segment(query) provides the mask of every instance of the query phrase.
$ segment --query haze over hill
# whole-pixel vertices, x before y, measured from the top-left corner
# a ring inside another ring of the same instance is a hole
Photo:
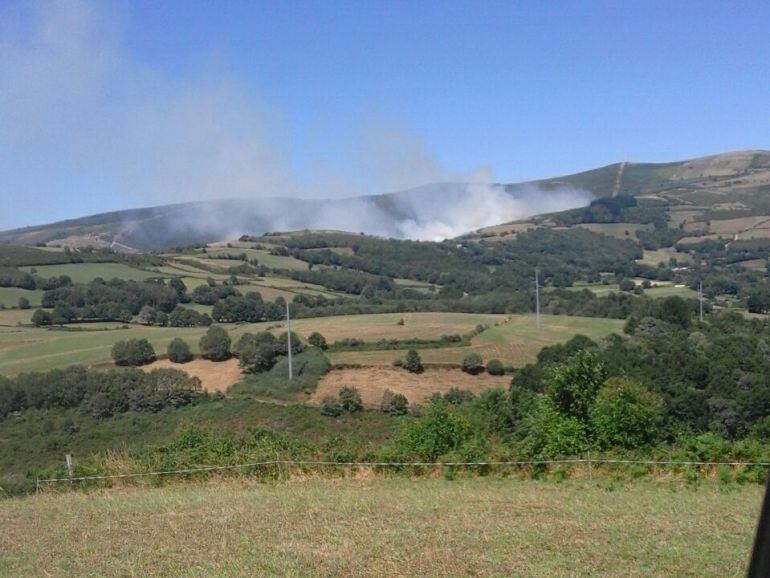
[[[736,217],[767,209],[770,199],[770,151],[741,151],[669,163],[619,163],[575,174],[532,182],[501,185],[485,182],[432,184],[394,193],[343,199],[313,200],[293,198],[228,199],[169,205],[99,214],[87,217],[8,231],[0,233],[0,243],[88,245],[150,249],[235,238],[243,234],[256,235],[271,231],[307,229],[334,229],[399,238],[438,240],[501,224],[588,205],[593,198],[620,195],[677,205],[713,205],[736,212]]]

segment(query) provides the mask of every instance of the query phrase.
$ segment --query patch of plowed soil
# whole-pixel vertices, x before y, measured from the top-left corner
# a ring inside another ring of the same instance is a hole
[[[171,368],[180,370],[200,379],[203,389],[208,392],[226,392],[229,387],[243,378],[243,374],[235,357],[225,361],[217,362],[204,359],[195,359],[184,364],[174,363],[167,359],[162,359],[141,367],[147,371],[159,368]]]
[[[320,404],[325,396],[337,396],[343,386],[355,387],[359,392],[365,406],[377,408],[381,403],[383,392],[387,389],[404,395],[410,403],[422,403],[434,393],[439,392],[443,393],[454,387],[475,392],[496,387],[507,387],[510,381],[509,376],[492,376],[486,373],[474,376],[457,369],[447,369],[429,368],[420,374],[413,374],[403,369],[386,366],[374,366],[365,368],[335,369],[326,374],[319,383],[314,394],[310,398],[311,403]]]

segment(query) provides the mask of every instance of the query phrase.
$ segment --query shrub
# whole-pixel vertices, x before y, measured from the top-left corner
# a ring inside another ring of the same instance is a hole
[[[258,334],[244,333],[234,347],[234,352],[239,358],[240,364],[248,373],[258,373],[268,371],[275,365],[279,354],[280,344],[273,334],[267,332],[263,332]],[[286,350],[285,344],[282,350]]]
[[[487,364],[486,368],[487,372],[491,375],[495,375],[497,376],[505,374],[505,369],[501,361],[497,359],[491,359]]]
[[[193,359],[192,353],[187,343],[179,337],[175,337],[169,344],[167,350],[168,358],[175,363],[185,363]]]
[[[116,365],[123,366],[138,366],[150,363],[155,360],[155,352],[153,347],[147,339],[130,339],[125,341],[119,341],[114,344],[112,348],[112,357]]]
[[[52,316],[47,312],[42,309],[37,309],[33,314],[31,318],[32,323],[37,326],[48,326],[52,324]]]
[[[408,350],[403,363],[402,366],[410,372],[413,373],[421,373],[424,371],[424,367],[421,358],[419,354],[414,348]]]
[[[456,387],[452,387],[444,394],[443,399],[448,403],[454,405],[459,405],[473,400],[475,396],[472,391],[460,389]]]
[[[346,387],[341,388],[339,395],[339,400],[341,409],[348,413],[353,413],[363,410],[363,404],[360,395],[357,389],[353,387]]]
[[[405,415],[408,411],[408,400],[403,394],[395,393],[388,389],[383,392],[383,395],[380,407],[381,411],[393,415]]]
[[[19,309],[26,310],[30,308],[30,303],[28,299],[24,297],[20,297],[18,300],[18,305]]]
[[[223,361],[230,357],[230,350],[231,340],[226,330],[218,326],[211,326],[201,338],[199,344],[200,351],[203,358],[215,361]]]
[[[338,399],[332,396],[326,396],[322,401],[321,410],[321,414],[327,416],[332,417],[336,417],[342,414],[342,408],[340,404]]]
[[[413,456],[427,460],[434,460],[447,453],[457,451],[473,437],[473,427],[461,413],[451,410],[440,398],[432,401],[420,419],[407,425],[397,439],[397,447],[408,456]]]
[[[323,350],[326,350],[328,346],[326,340],[324,336],[318,332],[314,332],[309,335],[308,339],[308,343],[312,346],[316,347]]]
[[[603,448],[618,447],[633,449],[650,444],[658,437],[663,416],[663,401],[661,397],[631,380],[620,378],[613,378],[608,380],[600,390],[590,411],[590,425],[597,444]]]
[[[476,375],[484,371],[483,359],[479,354],[475,353],[470,353],[463,359],[461,369],[465,372],[474,375]]]

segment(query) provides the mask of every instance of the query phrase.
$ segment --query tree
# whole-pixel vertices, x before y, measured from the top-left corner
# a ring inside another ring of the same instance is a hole
[[[309,335],[308,339],[308,343],[312,346],[316,347],[325,351],[328,347],[327,342],[324,336],[318,332],[314,332]]]
[[[219,326],[211,326],[201,338],[199,342],[199,347],[202,357],[214,361],[222,361],[228,359],[231,354],[230,350],[231,340],[226,330]]]
[[[463,359],[461,369],[465,372],[474,375],[478,374],[484,371],[483,358],[477,353],[470,353]]]
[[[636,286],[635,282],[632,279],[624,278],[619,281],[619,291],[629,292],[634,290]]]
[[[37,309],[33,314],[31,320],[34,325],[39,326],[48,326],[52,324],[52,318],[49,313],[42,309]]]
[[[587,421],[590,408],[598,392],[606,377],[606,373],[603,363],[594,352],[584,350],[578,353],[563,363],[556,365],[552,370],[547,382],[547,390],[556,410],[566,416],[573,417],[583,424]]]
[[[19,309],[26,310],[30,308],[30,303],[28,299],[24,297],[20,297],[18,300],[18,305]]]
[[[421,373],[424,371],[424,367],[421,358],[419,354],[415,349],[412,348],[408,350],[403,363],[403,367],[412,373]]]
[[[173,363],[185,363],[192,360],[193,356],[188,344],[182,339],[176,336],[169,344],[167,349],[168,357]]]
[[[147,325],[154,325],[156,321],[157,313],[156,309],[149,305],[144,305],[141,309],[138,316],[138,320],[140,324]]]
[[[348,387],[346,386],[341,388],[339,395],[340,406],[342,410],[348,413],[354,413],[362,410],[363,408],[362,400],[358,391],[355,387]]]
[[[137,366],[147,364],[155,360],[155,352],[153,347],[147,339],[130,339],[125,341],[119,341],[114,344],[112,348],[112,357],[116,365],[123,366]]]
[[[602,386],[590,411],[590,424],[595,440],[601,448],[619,447],[627,449],[633,449],[650,444],[658,438],[663,415],[663,401],[661,397],[633,381],[621,378],[611,378]]]
[[[491,375],[495,375],[497,376],[504,375],[505,371],[504,367],[501,361],[497,359],[493,359],[488,362],[486,367],[487,371]]]

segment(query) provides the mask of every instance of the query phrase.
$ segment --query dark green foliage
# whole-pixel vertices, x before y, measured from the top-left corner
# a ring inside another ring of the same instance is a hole
[[[473,437],[473,429],[467,418],[461,413],[454,410],[440,399],[435,399],[430,403],[421,419],[407,424],[397,439],[397,447],[405,455],[424,460],[436,460],[442,456],[459,450]]]
[[[312,346],[319,348],[325,351],[328,347],[325,337],[321,333],[317,332],[312,332],[308,338],[308,343]]]
[[[148,364],[155,360],[155,352],[151,343],[146,339],[130,339],[123,341],[119,341],[114,344],[112,348],[112,357],[115,364],[119,366],[138,366]]]
[[[414,349],[409,349],[404,359],[402,366],[410,372],[413,373],[421,373],[425,370],[420,356],[418,352]]]
[[[331,396],[327,396],[322,400],[321,409],[321,414],[325,416],[332,417],[337,417],[341,415],[343,411],[338,398]]]
[[[257,334],[245,333],[239,339],[234,348],[235,355],[238,356],[241,367],[246,371],[250,373],[256,373],[268,371],[275,365],[278,355],[278,343],[274,335],[268,332],[264,332]]]
[[[192,360],[193,356],[188,344],[181,338],[177,337],[170,342],[167,349],[168,358],[175,363],[185,363]]]
[[[339,394],[339,400],[341,409],[348,413],[354,413],[363,410],[363,404],[358,390],[354,387],[345,386],[340,389]]]
[[[590,411],[590,428],[596,443],[602,449],[616,447],[631,449],[648,445],[660,438],[660,428],[663,418],[663,398],[630,380],[619,378],[611,378],[602,386]]]
[[[47,326],[52,324],[52,316],[48,312],[41,309],[37,309],[33,314],[31,318],[32,323],[37,326]]]
[[[626,292],[634,290],[636,286],[635,282],[631,279],[625,278],[620,280],[619,285],[619,289]]]
[[[315,389],[318,381],[328,370],[330,366],[329,361],[321,351],[315,348],[310,348],[293,357],[293,380],[288,380],[288,359],[284,356],[277,356],[270,370],[251,373],[242,381],[232,386],[229,391],[230,395],[247,396],[272,397],[282,399],[294,399],[299,393],[312,393]]]
[[[453,405],[457,405],[472,401],[475,397],[473,392],[455,387],[451,387],[443,396],[444,401]]]
[[[25,297],[20,297],[18,300],[18,308],[24,310],[28,309],[30,308],[30,304],[29,300]]]
[[[137,369],[119,369],[102,372],[75,366],[65,369],[47,372],[22,374],[14,379],[0,382],[0,418],[7,416],[10,412],[37,409],[78,408],[92,417],[100,419],[126,411],[156,412],[167,407],[179,407],[196,402],[202,394],[199,380],[174,369],[158,369],[148,372]]]
[[[217,326],[211,326],[201,338],[199,342],[199,347],[202,358],[214,361],[222,361],[228,359],[231,354],[230,350],[231,340],[227,332],[224,328]]]
[[[488,361],[486,368],[487,372],[491,375],[495,375],[497,376],[505,374],[505,369],[501,361],[497,359],[492,359]]]
[[[202,314],[192,309],[180,306],[177,306],[170,314],[167,320],[167,324],[172,327],[183,327],[210,326],[212,323],[212,318],[207,314]]]
[[[588,351],[581,351],[563,363],[552,368],[547,383],[547,389],[556,410],[565,416],[576,419],[583,424],[587,421],[590,408],[597,394],[607,375],[602,361],[595,353]]]
[[[464,357],[461,366],[462,370],[467,373],[474,375],[476,375],[484,371],[484,366],[482,357],[477,353],[470,353]]]

